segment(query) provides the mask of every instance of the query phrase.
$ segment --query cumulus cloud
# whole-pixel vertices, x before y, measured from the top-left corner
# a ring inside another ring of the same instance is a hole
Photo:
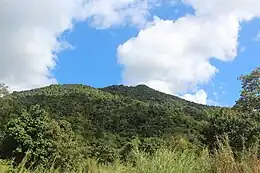
[[[190,101],[197,102],[195,103],[207,104],[207,97],[208,97],[206,92],[204,90],[200,90],[198,91],[194,94],[193,95],[191,94],[186,94],[182,96],[182,98]]]
[[[156,5],[158,3],[157,0],[148,0],[150,1],[144,0],[90,0],[86,2],[85,7],[85,11],[87,16],[88,16],[92,26],[100,28],[105,28],[110,27],[113,25],[120,25],[128,23],[135,25],[142,26],[146,23],[146,19],[149,15],[149,9]]]
[[[55,52],[60,50],[60,48],[64,47],[62,43],[58,41],[57,37],[64,31],[72,27],[72,19],[81,17],[79,15],[81,4],[71,0],[58,0],[54,1],[50,0],[40,1],[25,0],[21,1],[9,0],[11,1],[0,1],[0,21],[1,25],[0,30],[0,50],[1,54],[0,59],[0,82],[8,84],[12,90],[18,90],[47,85],[52,83],[56,83],[56,81],[51,75],[50,70],[54,68],[56,59]]]
[[[0,3],[0,21],[1,25],[0,30],[0,50],[1,54],[0,59],[0,83],[5,83],[10,86],[12,90],[18,90],[27,89],[44,86],[57,82],[50,72],[55,67],[58,53],[64,49],[68,48],[69,44],[59,38],[63,32],[72,28],[74,22],[87,19],[96,27],[104,28],[125,23],[125,21],[135,24],[140,24],[144,22],[147,15],[149,15],[148,9],[156,2],[152,0],[147,3],[146,1],[134,0],[36,0],[2,0]]]
[[[192,6],[195,10],[195,15],[189,15],[182,17],[175,21],[167,20],[163,20],[156,17],[151,24],[139,32],[138,36],[132,38],[118,47],[118,62],[124,66],[123,78],[125,83],[133,85],[139,83],[147,84],[158,90],[173,93],[177,95],[185,93],[183,97],[189,100],[205,104],[207,97],[205,91],[199,89],[198,86],[205,84],[219,71],[210,63],[210,59],[215,58],[221,61],[233,61],[237,54],[238,40],[241,21],[248,20],[260,16],[260,12],[258,9],[260,6],[260,0],[228,0],[183,0],[184,3]]]
[[[128,24],[136,26],[140,28],[144,27],[147,22],[147,18],[151,16],[150,11],[151,9],[159,7],[165,5],[176,5],[181,0],[166,0],[168,1],[162,0],[86,0],[85,3],[85,13],[89,20],[91,25],[98,28],[102,29],[107,28],[112,26],[116,26]]]
[[[213,17],[217,17],[221,16],[223,17],[232,15],[236,17],[238,21],[239,20],[250,20],[255,17],[259,17],[260,15],[259,7],[260,5],[260,1],[258,0],[207,0],[209,1],[201,0],[182,0],[183,2],[192,6],[196,11],[196,15],[200,17],[201,16],[207,16],[208,18]]]

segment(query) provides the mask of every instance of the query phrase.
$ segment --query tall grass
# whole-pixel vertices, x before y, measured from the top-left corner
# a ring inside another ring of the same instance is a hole
[[[241,152],[239,153],[234,153],[230,146],[229,147],[228,142],[227,140],[223,143],[219,143],[219,149],[215,151],[215,152],[213,156],[213,171],[217,173],[260,173],[260,167],[259,150],[259,146],[260,145],[256,144],[248,149],[243,148],[245,149]]]
[[[228,143],[220,143],[218,149],[214,151],[216,152],[210,153],[207,149],[203,149],[199,151],[191,148],[185,149],[179,149],[177,148],[173,150],[165,149],[164,148],[159,150],[151,156],[139,151],[134,151],[135,160],[135,164],[123,164],[118,161],[113,164],[109,165],[100,165],[94,160],[89,159],[81,163],[79,167],[75,173],[260,173],[260,161],[258,157],[259,148],[257,144],[249,149],[245,149],[243,152],[236,154],[234,153]],[[25,161],[21,163],[18,167],[13,168],[9,162],[4,161],[0,161],[0,173],[60,173],[66,172],[52,167],[46,168],[40,166],[31,171],[27,170],[24,165]],[[72,173],[74,172],[68,171],[66,171]]]

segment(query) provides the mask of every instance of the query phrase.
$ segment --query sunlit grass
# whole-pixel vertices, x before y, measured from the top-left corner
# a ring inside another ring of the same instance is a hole
[[[227,143],[220,143],[218,150],[210,154],[210,153],[207,149],[203,149],[199,151],[191,148],[187,149],[179,149],[177,148],[173,150],[165,149],[164,148],[160,149],[155,153],[152,156],[142,152],[137,151],[133,153],[135,157],[135,162],[126,164],[124,163],[120,163],[119,161],[109,165],[102,165],[98,164],[95,160],[88,159],[81,163],[76,170],[75,173],[260,173],[260,162],[258,158],[258,145],[253,146],[249,149],[245,150],[241,153],[236,158],[234,153]],[[10,163],[4,161],[0,161],[0,172],[4,173],[59,173],[64,172],[73,173],[73,171],[61,171],[60,169],[49,166],[48,168],[40,166],[32,170],[25,169],[25,161],[22,162],[18,167],[12,168]]]

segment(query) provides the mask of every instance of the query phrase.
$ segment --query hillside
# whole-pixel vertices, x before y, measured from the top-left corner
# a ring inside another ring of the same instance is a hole
[[[209,111],[217,108],[197,104],[189,102],[174,96],[164,94],[145,86],[130,87],[120,86],[114,86],[101,89],[97,89],[81,85],[52,85],[52,86],[21,92],[15,92],[6,99],[11,100],[16,104],[22,107],[28,107],[32,105],[39,104],[44,109],[48,111],[51,115],[57,119],[64,119],[73,124],[75,130],[85,136],[93,135],[93,133],[98,133],[97,130],[104,132],[109,132],[117,134],[121,136],[132,136],[137,135],[143,137],[148,137],[161,136],[176,133],[183,133],[187,135],[191,133],[198,133],[200,124],[200,120],[205,120],[209,115]],[[87,127],[85,123],[89,123]],[[195,132],[190,132],[191,130]]]
[[[165,105],[169,104],[173,106],[189,106],[195,108],[202,109],[206,109],[211,107],[209,106],[203,105],[188,101],[178,97],[160,92],[148,87],[149,86],[143,85],[138,85],[134,87],[132,86],[116,85],[112,85],[114,86],[104,87],[106,88],[101,88],[102,91],[108,92],[113,94],[126,96],[131,98],[140,100],[141,101],[152,103],[164,104]]]
[[[220,138],[228,136],[230,146],[234,151],[239,152],[255,143],[260,137],[259,129],[260,123],[259,119],[258,102],[259,98],[252,95],[260,92],[256,90],[253,94],[242,96],[235,108],[218,107],[202,105],[187,101],[178,97],[162,93],[143,85],[132,87],[117,85],[101,88],[97,88],[81,85],[51,85],[51,86],[20,92],[15,92],[0,99],[0,160],[15,158],[15,163],[20,163],[29,150],[34,159],[28,161],[37,165],[49,164],[49,160],[55,158],[54,164],[58,167],[71,170],[83,159],[92,158],[99,164],[109,164],[118,161],[129,164],[134,164],[135,158],[133,154],[138,150],[151,155],[161,148],[166,148],[170,150],[179,145],[180,140],[182,147],[194,148],[198,149],[207,148],[211,151],[215,149]],[[249,99],[255,99],[254,104],[247,104]],[[258,81],[251,77],[252,81]]]
[[[112,85],[114,86],[104,87],[106,88],[101,88],[101,90],[107,92],[117,95],[125,96],[145,102],[153,104],[157,104],[162,105],[168,108],[169,109],[176,109],[174,110],[181,109],[184,113],[185,114],[194,115],[198,115],[200,111],[204,113],[201,114],[208,114],[215,110],[219,109],[219,107],[203,105],[188,101],[178,97],[160,92],[148,87],[149,86],[143,85],[138,85],[134,87],[132,86],[116,85]]]

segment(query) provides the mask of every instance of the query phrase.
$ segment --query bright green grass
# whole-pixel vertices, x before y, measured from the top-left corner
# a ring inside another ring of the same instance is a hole
[[[234,160],[234,155],[232,151],[229,146],[220,145],[220,149],[213,154],[210,155],[207,150],[203,150],[199,152],[193,149],[177,150],[171,151],[167,149],[161,149],[156,152],[153,156],[149,156],[141,152],[135,152],[136,160],[135,158],[136,164],[135,166],[130,165],[126,165],[118,162],[110,165],[99,165],[93,160],[87,160],[78,167],[75,173],[260,173],[260,162],[257,157],[256,151],[258,147],[253,148],[242,153],[239,159]],[[45,169],[41,167],[36,168],[35,170],[29,171],[24,168],[24,163],[21,163],[17,168],[13,168],[6,162],[0,160],[0,173],[62,173],[66,171],[61,171],[58,169],[51,168]],[[67,171],[67,172],[74,173],[71,171]]]

